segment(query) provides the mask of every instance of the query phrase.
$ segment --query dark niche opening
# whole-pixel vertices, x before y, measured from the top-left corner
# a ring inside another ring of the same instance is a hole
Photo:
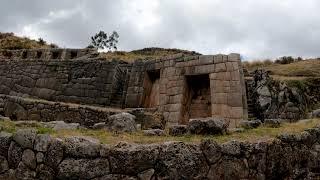
[[[70,59],[73,59],[77,57],[77,51],[70,51]]]
[[[186,81],[184,90],[183,103],[182,101],[183,105],[182,117],[183,121],[182,123],[187,124],[189,121],[189,119],[196,118],[212,117],[211,110],[211,100],[210,83],[209,74],[205,74],[203,75],[198,75],[186,76]]]
[[[159,104],[159,90],[160,74],[160,70],[154,70],[156,71],[151,71],[147,72],[145,76],[143,85],[144,89],[144,93],[142,106],[146,108],[150,108],[157,107]]]
[[[60,58],[61,53],[58,51],[52,51],[52,59],[56,59]]]
[[[36,59],[37,57],[38,59],[42,57],[42,51],[37,51],[36,55]]]
[[[28,55],[27,51],[23,51],[22,54],[22,59],[26,59]]]

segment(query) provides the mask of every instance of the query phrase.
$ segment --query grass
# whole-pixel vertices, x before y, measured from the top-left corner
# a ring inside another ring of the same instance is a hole
[[[287,64],[283,64],[271,63],[273,62],[268,60],[266,61],[261,61],[243,62],[243,67],[249,70],[249,71],[253,71],[257,69],[264,69],[270,71],[272,75],[276,78],[280,79],[284,78],[285,79],[289,78],[292,79],[300,79],[306,77],[320,77],[320,60],[316,59],[307,59],[309,60],[304,60]]]
[[[20,124],[18,127],[13,121],[4,120],[0,121],[0,126],[3,130],[11,133],[15,132],[18,128],[28,128],[32,127],[38,130],[39,133],[45,133],[50,134],[54,137],[64,138],[71,136],[89,136],[98,139],[101,143],[106,144],[115,144],[121,141],[142,144],[155,143],[159,143],[169,141],[180,141],[188,143],[199,143],[203,139],[212,139],[218,142],[218,143],[222,143],[233,140],[246,141],[252,142],[261,141],[266,141],[271,140],[277,136],[283,133],[297,133],[301,132],[306,129],[314,127],[320,125],[320,119],[312,119],[308,120],[302,120],[298,122],[294,123],[286,123],[282,124],[280,128],[273,128],[262,126],[256,129],[250,129],[243,132],[237,132],[225,135],[217,135],[207,136],[197,135],[171,136],[146,136],[141,133],[143,132],[129,133],[124,133],[118,134],[101,130],[82,129],[72,130],[65,130],[55,131],[51,129],[41,126],[40,123],[30,124]]]
[[[155,59],[168,56],[173,55],[180,53],[182,53],[188,55],[200,55],[199,53],[192,51],[182,50],[178,49],[158,48],[153,47],[151,48],[146,48],[127,52],[123,51],[105,52],[100,53],[100,57],[103,57],[109,60],[114,60],[112,59],[118,60],[122,60],[130,63],[136,60],[140,59],[144,60]]]
[[[0,31],[0,49],[14,50],[19,49],[28,49],[49,48],[53,48],[57,47],[56,45],[52,44],[48,44],[44,41],[40,42],[40,41],[30,39],[26,37],[19,37],[12,33],[1,33]]]
[[[302,60],[304,61],[295,62],[295,63],[280,65],[282,64],[273,64],[264,68],[267,70],[270,70],[273,75],[288,76],[308,77],[320,77],[320,60]]]

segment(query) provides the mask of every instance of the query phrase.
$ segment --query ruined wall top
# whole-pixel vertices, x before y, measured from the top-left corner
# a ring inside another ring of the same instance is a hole
[[[81,59],[86,59],[97,58],[99,54],[98,53],[97,49],[93,48],[79,49],[68,49],[54,48],[52,49],[33,49],[11,50],[1,50],[0,48],[0,60],[35,60],[39,59],[44,60],[62,60]]]

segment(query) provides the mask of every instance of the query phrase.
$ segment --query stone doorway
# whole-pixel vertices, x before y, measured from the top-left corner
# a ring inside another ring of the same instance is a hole
[[[159,104],[159,90],[160,74],[160,70],[155,70],[157,71],[152,71],[146,72],[143,85],[144,89],[144,93],[142,106],[145,108],[154,108],[158,106]]]
[[[186,82],[183,100],[183,104],[182,117],[183,121],[182,124],[187,124],[190,118],[195,118],[212,117],[211,110],[211,100],[210,83],[209,74],[205,74],[203,75],[196,75],[186,76]]]

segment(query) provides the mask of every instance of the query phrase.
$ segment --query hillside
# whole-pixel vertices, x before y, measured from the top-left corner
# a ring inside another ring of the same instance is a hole
[[[41,39],[37,40],[32,40],[26,37],[19,37],[17,36],[13,33],[1,33],[0,31],[0,49],[16,50],[17,49],[28,49],[47,48],[57,48],[58,46],[54,44],[49,44],[45,41]]]
[[[299,61],[288,64],[282,64],[274,63],[271,61],[265,61],[245,62],[243,63],[243,67],[247,69],[249,71],[253,71],[256,69],[265,69],[271,72],[269,73],[275,77],[286,78],[300,79],[306,77],[320,77],[320,60],[318,59],[307,59],[305,60]]]
[[[161,48],[152,47],[150,48],[146,48],[138,50],[129,51],[129,52],[124,51],[106,52],[101,53],[100,56],[105,57],[108,59],[112,59],[121,60],[129,62],[131,62],[138,59],[154,59],[156,58],[163,57],[176,54],[181,53],[188,55],[199,55],[201,54],[194,51],[190,51],[177,49],[173,49]]]

